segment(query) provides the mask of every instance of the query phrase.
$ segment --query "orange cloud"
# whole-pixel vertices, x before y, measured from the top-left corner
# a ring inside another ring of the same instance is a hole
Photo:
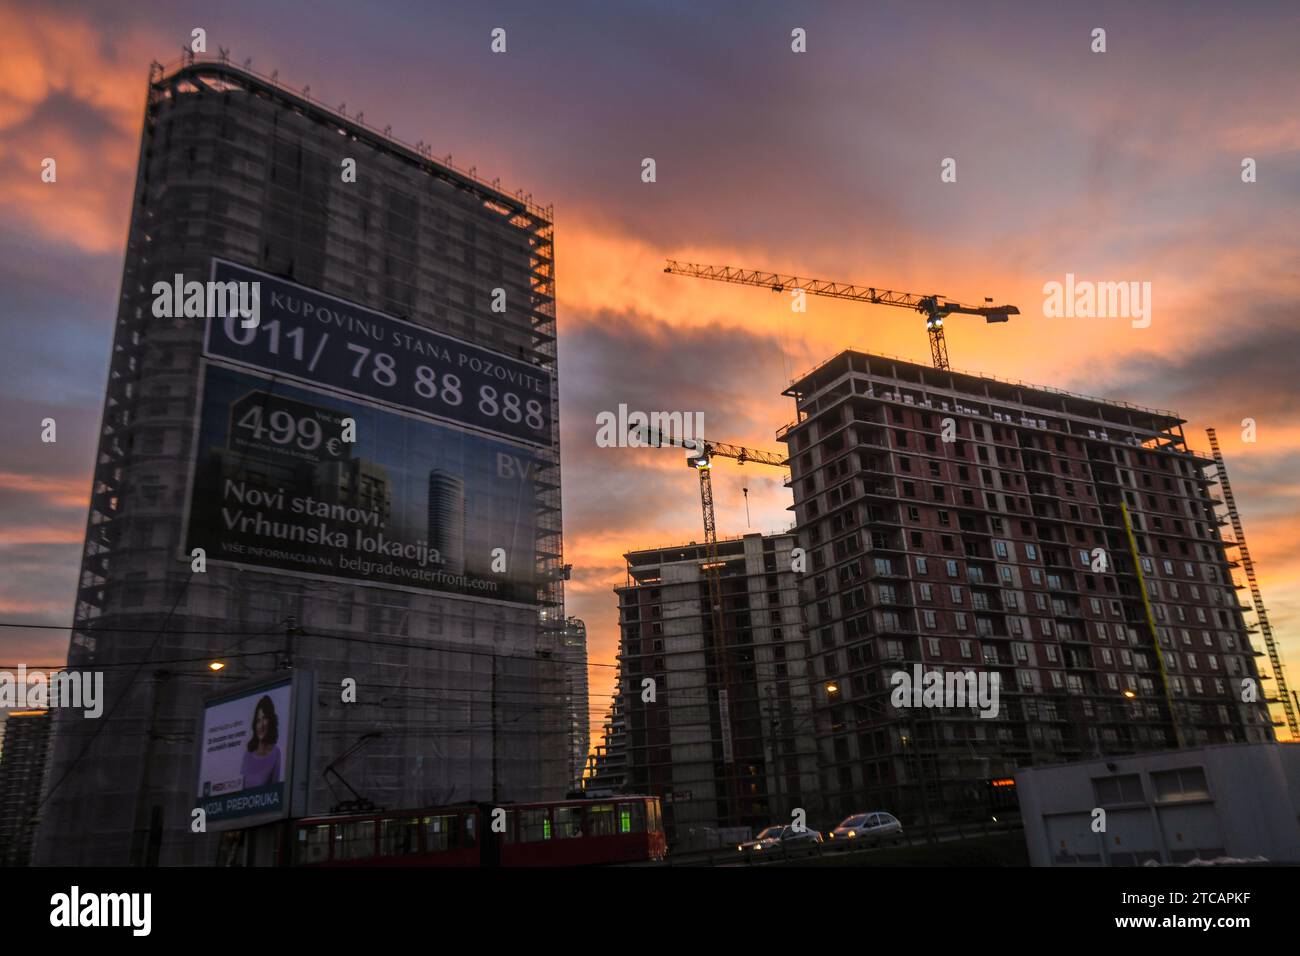
[[[1006,299],[1020,304],[1023,315],[1006,326],[949,323],[953,365],[1003,377],[1062,387],[1097,369],[1100,383],[1139,359],[1170,354],[1215,354],[1250,330],[1224,326],[1224,304],[1247,287],[1262,299],[1285,301],[1300,297],[1300,283],[1282,267],[1285,252],[1250,242],[1225,252],[1209,237],[1188,235],[1171,244],[1174,252],[1152,275],[1155,313],[1152,329],[1135,329],[1127,319],[1053,320],[1042,317],[1041,282],[1063,276],[1014,273],[977,258],[975,267],[958,265],[943,288],[969,300],[972,290],[1009,290]],[[680,333],[714,325],[748,335],[769,335],[782,347],[781,364],[794,376],[848,345],[925,360],[926,341],[920,318],[899,310],[809,298],[807,314],[792,313],[788,299],[764,290],[664,275],[664,254],[691,261],[774,268],[845,280],[874,278],[793,261],[775,262],[737,248],[657,248],[611,224],[579,221],[566,230],[565,315],[570,326],[609,325],[612,315],[635,315],[642,342],[669,342]],[[650,516],[632,508],[616,530],[583,528],[582,508],[569,507],[567,549],[578,570],[568,591],[571,611],[587,618],[592,660],[612,661],[617,650],[617,609],[612,587],[622,583],[623,551],[701,539],[697,493],[688,475],[672,477],[680,462],[654,463],[655,452],[639,452],[633,499],[644,500],[647,483],[674,507]],[[1300,422],[1273,411],[1259,416],[1259,443],[1241,444],[1238,423],[1252,411],[1252,389],[1277,387],[1273,382],[1243,383],[1235,393],[1194,392],[1199,414],[1218,423],[1243,508],[1292,500],[1300,492],[1274,482],[1253,487],[1238,474],[1249,458],[1281,456],[1300,447]],[[1300,655],[1300,559],[1291,544],[1300,532],[1296,521],[1247,522],[1276,632],[1287,661]],[[789,524],[789,490],[779,487],[757,496],[753,473],[728,473],[719,468],[714,478],[723,533],[743,531],[742,481],[749,489],[753,526],[773,531]],[[784,382],[755,377],[746,389],[710,392],[705,421],[768,420],[772,431],[795,416],[792,401],[779,395]],[[1108,394],[1104,383],[1091,390],[1100,396],[1160,407],[1155,391],[1136,382],[1122,394]],[[708,437],[779,448],[771,434],[730,435],[711,428]],[[1144,280],[1142,268],[1128,271],[1080,269],[1080,278]],[[1204,432],[1189,425],[1186,436],[1193,449],[1207,450]],[[592,675],[592,688],[612,688],[613,672]],[[1205,262],[1205,269],[1174,268],[1178,262]],[[905,276],[895,286],[929,288]],[[566,448],[566,462],[576,453],[571,441]],[[717,362],[726,365],[725,344]]]
[[[35,526],[9,526],[0,529],[0,547],[19,545],[40,545],[82,543],[84,537],[84,529],[79,526],[71,528],[59,528]]]
[[[68,612],[68,602],[64,600],[54,601],[34,601],[27,599],[7,598],[0,595],[0,614],[35,614],[54,615]]]
[[[0,489],[33,495],[58,506],[71,508],[82,507],[88,505],[88,480],[85,476],[65,477],[57,477],[9,472],[0,472]]]
[[[1096,153],[1046,190],[1039,181],[1025,195],[1051,201],[1001,204],[1003,186],[972,187],[967,165],[949,218],[917,214],[929,193],[885,180],[851,185],[899,193],[864,216],[848,195],[792,243],[781,230],[747,229],[740,217],[715,229],[674,228],[669,214],[643,206],[641,220],[582,191],[552,197],[570,215],[558,227],[562,353],[575,332],[620,322],[629,327],[628,348],[654,342],[668,357],[685,330],[717,329],[710,361],[687,390],[665,391],[665,402],[685,396],[705,411],[707,437],[780,450],[772,432],[794,417],[792,401],[778,394],[787,381],[847,346],[925,361],[929,352],[921,317],[903,310],[809,297],[806,313],[793,312],[789,295],[663,274],[664,257],[782,271],[978,301],[984,294],[1019,305],[1022,315],[999,327],[956,316],[947,326],[953,366],[1046,385],[1125,379],[1115,373],[1154,356],[1218,352],[1243,337],[1260,302],[1294,303],[1300,296],[1294,265],[1293,206],[1271,190],[1284,156],[1300,145],[1300,124],[1285,97],[1294,84],[1275,81],[1282,56],[1261,55],[1253,35],[1216,38],[1273,81],[1225,85],[1210,71],[1152,76],[1137,84],[1123,65],[1084,87],[1089,105],[1044,77],[1042,60],[1028,55],[987,71],[981,45],[938,34],[946,68],[984,79],[992,96],[1017,104],[1044,128],[1059,123],[1061,143],[1090,142]],[[117,253],[125,236],[148,62],[175,41],[134,26],[107,37],[80,18],[37,8],[0,6],[0,214],[18,230],[93,253]],[[566,420],[566,558],[575,565],[568,610],[588,620],[593,665],[612,662],[617,643],[617,608],[612,588],[622,581],[624,551],[701,539],[698,486],[675,452],[619,450],[617,460],[590,447],[596,423]],[[1293,545],[1300,523],[1277,513],[1295,503],[1296,487],[1273,473],[1252,482],[1244,466],[1300,447],[1300,424],[1278,404],[1259,414],[1251,406],[1274,383],[1246,381],[1235,394],[1193,391],[1198,419],[1219,424],[1276,631],[1290,654],[1300,623],[1300,564]],[[1135,329],[1123,319],[1045,319],[1042,285],[1068,272],[1082,279],[1151,281],[1155,312],[1151,328]],[[721,533],[788,526],[790,493],[757,470],[723,465],[713,475]],[[0,488],[69,508],[85,505],[86,481],[0,472]],[[80,524],[68,530],[27,524],[0,530],[0,545],[80,543]],[[1003,180],[1059,161],[1012,134]],[[741,168],[719,194],[756,206],[782,199],[754,191]],[[1259,446],[1229,446],[1227,425],[1259,415]],[[1117,398],[1155,406],[1159,380],[1128,382]],[[593,720],[599,721],[613,669],[592,666]],[[845,187],[828,155],[826,186],[790,180],[815,200]],[[622,384],[598,363],[572,375],[617,394]],[[1260,184],[1236,183],[1239,154],[1260,160]],[[47,155],[58,160],[59,182],[41,183],[40,162]],[[599,511],[611,483],[627,506]],[[737,356],[728,337],[769,353]],[[1172,194],[1191,211],[1174,214],[1162,205]],[[791,159],[774,142],[771,169]],[[1284,34],[1263,41],[1289,52]],[[1227,180],[1231,194],[1201,187]],[[1203,433],[1188,431],[1190,444],[1203,448]],[[722,370],[743,363],[744,381]],[[810,110],[810,136],[820,118]]]
[[[86,22],[41,10],[0,7],[0,175],[7,185],[0,197],[0,211],[32,234],[92,252],[109,252],[121,247],[125,233],[147,77],[148,51],[161,48],[157,39],[132,31],[108,39]],[[68,112],[78,110],[94,117],[98,128],[94,136],[68,118]],[[57,181],[49,183],[41,181],[43,159],[52,157],[57,163]]]

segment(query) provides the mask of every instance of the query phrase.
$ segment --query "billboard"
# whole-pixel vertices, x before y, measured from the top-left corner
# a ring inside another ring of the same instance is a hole
[[[552,446],[552,374],[546,369],[252,269],[221,260],[213,260],[213,283],[259,283],[260,322],[249,329],[232,309],[229,317],[209,316],[203,352],[208,357],[312,384],[320,384],[369,400],[534,445]]]
[[[205,361],[183,556],[201,547],[209,561],[524,604],[536,604],[537,459],[527,447],[364,400],[284,382],[245,370]]]
[[[306,790],[300,783],[295,787],[293,773],[296,765],[308,766],[312,680],[306,671],[253,683],[205,700],[201,724],[196,806],[205,810],[207,830],[254,826],[304,812],[301,802]]]

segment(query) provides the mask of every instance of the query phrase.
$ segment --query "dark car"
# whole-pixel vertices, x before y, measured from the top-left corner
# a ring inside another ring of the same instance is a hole
[[[762,831],[752,840],[738,845],[737,850],[749,856],[760,857],[764,854],[790,855],[796,853],[814,853],[824,841],[821,832],[804,827],[797,828],[789,824],[770,826]]]
[[[840,846],[863,842],[870,844],[877,844],[887,841],[902,842],[904,834],[900,821],[890,813],[882,811],[875,811],[850,815],[829,833],[832,844]]]

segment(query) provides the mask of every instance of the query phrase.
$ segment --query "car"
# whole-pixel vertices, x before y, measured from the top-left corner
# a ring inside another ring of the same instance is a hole
[[[903,842],[904,832],[900,821],[890,813],[883,811],[872,811],[852,815],[845,819],[828,834],[834,845],[846,846],[858,842],[877,844],[887,841]]]
[[[821,832],[807,828],[787,824],[770,826],[762,830],[753,840],[737,844],[737,850],[747,856],[760,856],[765,853],[787,855],[794,853],[814,853],[824,841]]]

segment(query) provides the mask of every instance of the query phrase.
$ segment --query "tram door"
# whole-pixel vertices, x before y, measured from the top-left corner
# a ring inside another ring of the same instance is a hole
[[[220,867],[272,867],[279,864],[286,825],[283,821],[255,827],[223,832],[219,840],[216,865]]]

